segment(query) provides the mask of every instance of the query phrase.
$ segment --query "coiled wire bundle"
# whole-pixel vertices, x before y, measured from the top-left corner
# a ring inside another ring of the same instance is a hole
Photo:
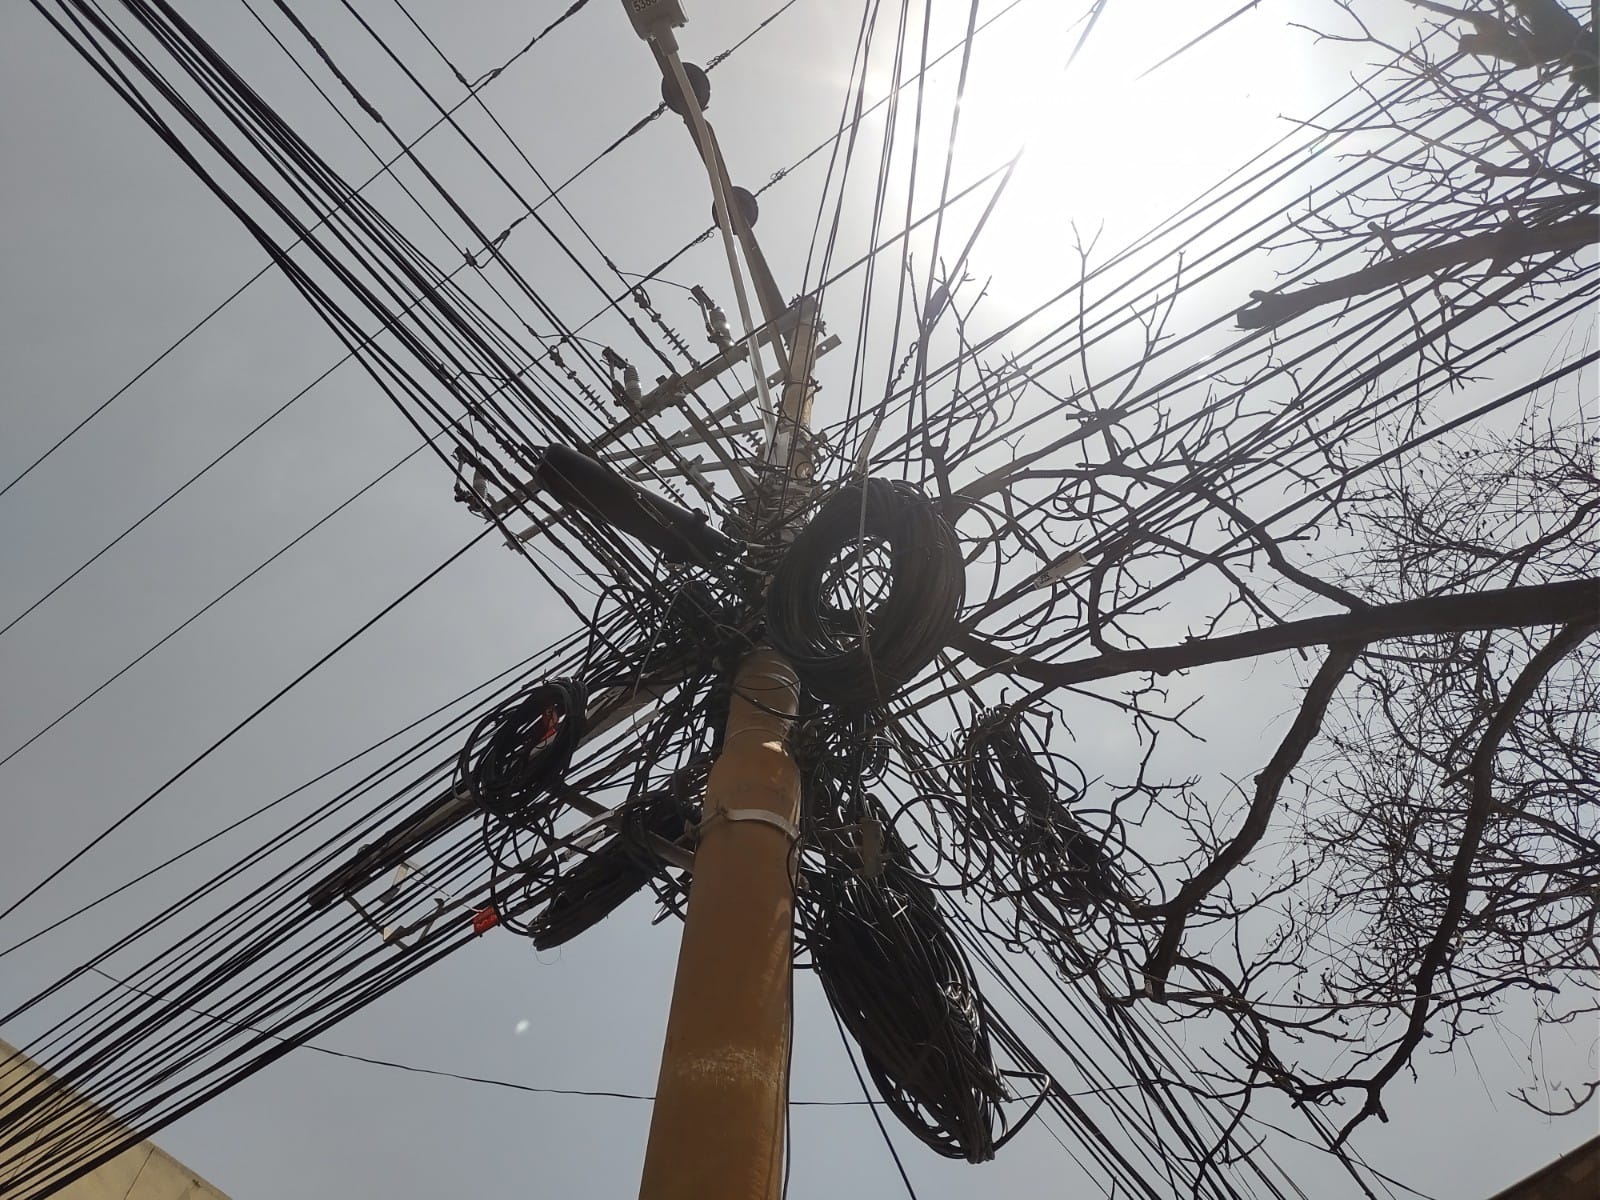
[[[772,645],[790,659],[804,685],[819,702],[856,710],[883,704],[925,667],[948,641],[965,592],[964,566],[955,533],[922,491],[904,482],[871,479],[842,487],[829,498],[786,551],[774,575],[767,596],[767,634]]]
[[[587,702],[585,685],[574,679],[556,679],[540,683],[491,710],[472,729],[457,759],[455,790],[489,814],[507,822],[516,823],[545,789],[547,784],[564,774],[583,735]]]
[[[971,968],[937,908],[933,888],[892,859],[874,879],[834,868],[808,873],[801,909],[812,963],[836,1014],[860,1047],[867,1070],[890,1111],[925,1144],[943,1156],[986,1162],[1022,1124],[1000,1134],[1007,1120],[999,1105],[1010,1096],[993,1060],[985,1008]]]

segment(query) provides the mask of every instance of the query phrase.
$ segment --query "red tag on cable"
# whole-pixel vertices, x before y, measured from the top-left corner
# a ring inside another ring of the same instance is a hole
[[[499,923],[499,914],[494,906],[490,905],[474,913],[472,920],[472,928],[475,935],[480,936]]]
[[[555,706],[547,707],[533,728],[533,741],[536,746],[541,744],[555,734],[561,716]]]

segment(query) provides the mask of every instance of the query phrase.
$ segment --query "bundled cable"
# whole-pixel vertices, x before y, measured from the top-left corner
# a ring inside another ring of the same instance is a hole
[[[767,600],[767,634],[773,645],[790,659],[803,683],[820,702],[857,710],[884,703],[916,675],[947,642],[964,595],[964,565],[954,532],[922,491],[902,482],[871,479],[842,487],[829,498],[788,549],[774,574]]]
[[[547,784],[563,775],[583,734],[587,697],[583,684],[573,679],[556,679],[541,683],[490,711],[476,724],[457,758],[456,792],[469,797],[484,811],[505,821],[515,818],[543,792]]]
[[[551,899],[529,928],[534,946],[547,950],[568,942],[606,918],[666,867],[647,843],[647,833],[675,842],[683,836],[690,819],[681,796],[667,789],[624,807],[619,814],[620,830],[575,867],[563,873],[553,885]]]
[[[808,875],[803,912],[812,962],[833,1008],[862,1051],[867,1070],[890,1111],[925,1144],[943,1156],[977,1162],[989,1160],[1021,1124],[1001,1133],[1006,1121],[1000,1105],[1009,1095],[992,1058],[987,1012],[970,965],[937,908],[932,887],[892,860],[873,880],[832,868]]]
[[[735,554],[739,544],[712,527],[704,513],[688,510],[655,494],[589,456],[567,447],[553,444],[540,451],[535,481],[558,502],[582,512],[598,523],[635,537],[660,553],[668,562],[691,562],[710,566]]]

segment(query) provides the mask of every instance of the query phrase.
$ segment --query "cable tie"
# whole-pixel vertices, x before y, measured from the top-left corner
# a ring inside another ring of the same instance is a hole
[[[755,822],[769,825],[781,831],[791,843],[798,842],[801,836],[798,826],[779,814],[763,809],[718,809],[695,826],[697,837],[703,834],[707,827],[715,824],[719,819],[736,822],[741,821]]]

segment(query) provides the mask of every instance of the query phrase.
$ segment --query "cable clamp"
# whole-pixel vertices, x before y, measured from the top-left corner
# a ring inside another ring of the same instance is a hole
[[[784,817],[765,809],[726,809],[714,811],[707,819],[701,821],[696,828],[697,834],[702,834],[705,829],[720,819],[731,821],[746,821],[757,822],[769,825],[783,832],[790,842],[797,842],[800,838],[800,830],[796,825]]]

